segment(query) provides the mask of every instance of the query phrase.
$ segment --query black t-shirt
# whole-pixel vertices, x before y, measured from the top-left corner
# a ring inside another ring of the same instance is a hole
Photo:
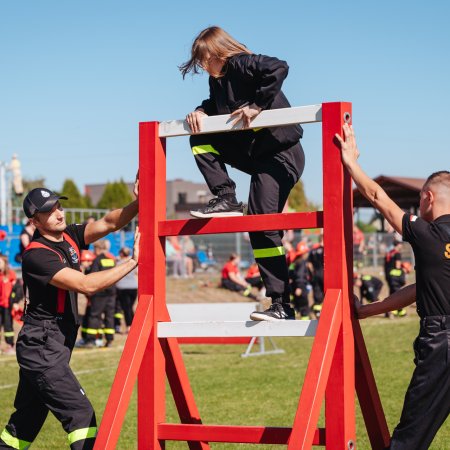
[[[323,246],[319,246],[311,251],[309,255],[308,260],[312,265],[315,271],[319,272],[323,270],[324,262],[324,253]]]
[[[26,251],[23,256],[22,267],[22,274],[28,297],[26,313],[29,317],[38,320],[48,320],[57,318],[57,302],[58,288],[48,284],[56,273],[67,267],[80,271],[80,261],[74,248],[65,240],[61,242],[51,241],[42,236],[37,230],[33,237],[33,241],[43,244],[59,253],[57,254],[52,250],[41,248],[37,248]],[[78,323],[77,294],[70,291],[66,291],[64,314],[62,316],[62,320]],[[84,240],[85,224],[81,225],[68,225],[65,231],[73,240],[80,250],[88,248]],[[62,256],[62,262],[58,254]]]
[[[442,315],[450,315],[450,214],[441,216],[431,223],[413,215],[405,214],[403,218],[403,239],[411,244],[414,252],[416,263],[417,297],[416,301],[419,317]]]

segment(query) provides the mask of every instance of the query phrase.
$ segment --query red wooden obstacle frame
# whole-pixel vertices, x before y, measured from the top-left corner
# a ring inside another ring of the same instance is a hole
[[[322,108],[323,163],[323,184],[324,212],[264,215],[204,220],[166,221],[166,168],[165,139],[158,137],[158,122],[140,123],[140,212],[141,248],[139,278],[139,301],[134,321],[124,349],[107,403],[95,445],[96,450],[115,449],[136,376],[138,380],[138,449],[143,450],[164,449],[166,440],[183,440],[188,442],[190,449],[210,449],[209,442],[228,442],[274,444],[286,444],[288,449],[309,449],[314,445],[325,445],[327,449],[339,450],[355,448],[355,387],[357,392],[371,443],[373,449],[382,449],[389,445],[389,433],[359,324],[352,316],[352,231],[353,217],[351,179],[343,168],[334,135],[342,132],[342,124],[351,117],[351,103],[323,103]],[[325,299],[293,425],[285,428],[257,426],[203,425],[188,379],[177,340],[173,338],[157,338],[157,323],[170,321],[165,301],[165,236],[263,230],[314,228],[323,227],[325,254]],[[167,424],[165,415],[165,378],[167,376],[180,418],[181,424]],[[322,403],[325,398],[325,428],[316,429]]]

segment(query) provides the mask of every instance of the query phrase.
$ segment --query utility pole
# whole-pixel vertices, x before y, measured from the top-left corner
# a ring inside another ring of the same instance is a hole
[[[21,164],[16,154],[13,154],[11,161],[9,164],[0,160],[0,225],[6,225],[11,227],[12,213],[12,186],[16,195],[23,195],[23,187],[21,171]],[[10,173],[12,179],[10,180],[7,173]]]

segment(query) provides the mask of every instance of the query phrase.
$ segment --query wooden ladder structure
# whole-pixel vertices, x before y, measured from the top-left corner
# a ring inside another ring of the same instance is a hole
[[[139,213],[141,236],[141,246],[139,266],[139,301],[134,321],[127,339],[101,423],[95,450],[115,449],[134,384],[138,379],[138,450],[156,450],[164,448],[167,440],[187,441],[190,449],[209,450],[211,442],[230,442],[262,444],[286,444],[288,449],[309,449],[314,445],[322,445],[328,449],[339,450],[356,448],[355,421],[355,389],[358,395],[372,449],[381,450],[389,445],[389,433],[359,324],[353,317],[352,248],[353,211],[351,178],[342,166],[334,133],[342,133],[343,123],[351,121],[351,103],[337,102],[262,112],[252,123],[253,127],[278,126],[296,123],[322,122],[323,158],[323,211],[207,219],[179,220],[166,221],[166,137],[191,134],[184,121],[139,123],[140,177]],[[308,321],[197,323],[183,324],[171,322],[165,301],[165,236],[308,228],[323,228],[325,271],[324,275],[325,297],[320,321]],[[206,338],[260,336],[311,336],[315,337],[293,425],[286,427],[215,425],[203,424],[189,382],[177,338],[198,337]],[[216,116],[203,119],[203,132],[231,131],[229,116]],[[181,423],[166,423],[165,381],[167,376]],[[322,402],[325,401],[325,428],[317,429]]]

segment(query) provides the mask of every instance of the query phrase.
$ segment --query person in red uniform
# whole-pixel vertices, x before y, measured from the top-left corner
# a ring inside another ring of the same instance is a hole
[[[221,287],[229,290],[235,292],[240,292],[244,296],[252,299],[256,299],[256,296],[252,292],[252,285],[245,280],[243,278],[239,270],[240,256],[234,253],[232,253],[229,258],[228,262],[223,266],[221,274]]]
[[[19,364],[19,382],[14,404],[15,410],[0,435],[0,449],[25,449],[31,445],[45,421],[49,411],[60,421],[67,434],[68,444],[72,450],[85,450],[93,448],[97,431],[96,417],[91,404],[71,369],[69,363],[79,326],[77,292],[90,296],[112,285],[137,266],[139,253],[139,233],[136,234],[133,258],[127,263],[109,270],[85,275],[80,270],[80,251],[109,233],[119,230],[134,218],[139,210],[137,200],[124,207],[110,212],[101,219],[88,224],[78,225],[67,225],[60,199],[66,199],[45,188],[36,188],[29,192],[24,200],[23,208],[26,215],[36,227],[32,241],[23,254],[22,271],[27,297],[24,324],[19,334],[16,346],[17,359]]]
[[[360,191],[383,215],[396,231],[402,234],[403,240],[410,243],[414,252],[416,267],[416,284],[410,285],[396,292],[383,301],[364,305],[355,300],[355,307],[359,318],[364,318],[369,316],[403,308],[416,301],[417,311],[420,317],[420,333],[414,342],[415,368],[405,398],[400,421],[393,433],[390,444],[390,450],[425,450],[429,448],[437,431],[446,419],[450,411],[450,360],[449,356],[450,324],[450,172],[445,170],[433,173],[427,179],[420,192],[420,217],[404,212],[386,193],[378,184],[367,176],[357,162],[359,153],[352,127],[345,123],[344,127],[345,141],[338,135],[335,136],[341,144],[342,160]]]
[[[16,273],[9,268],[8,261],[5,256],[1,255],[0,258],[0,329],[3,328],[3,334],[7,347],[7,348],[1,352],[6,355],[15,355],[14,345],[14,341],[13,316],[12,318],[13,310],[18,310],[18,303],[22,298],[23,294],[20,284],[17,280]],[[20,295],[18,289],[18,288],[20,288]]]
[[[214,197],[205,207],[190,212],[194,217],[203,218],[243,215],[243,203],[237,201],[234,182],[228,175],[226,164],[251,175],[248,209],[248,215],[276,213],[282,212],[290,192],[301,176],[304,168],[304,154],[299,141],[303,132],[299,125],[263,128],[251,128],[251,123],[261,111],[291,107],[281,88],[289,69],[286,62],[274,57],[255,54],[219,27],[213,26],[204,30],[195,38],[191,51],[191,58],[179,68],[184,76],[190,72],[197,73],[201,70],[208,71],[210,96],[192,112],[187,115],[186,120],[193,133],[190,143],[195,160]],[[249,232],[255,260],[259,266],[261,275],[266,288],[266,295],[272,299],[272,305],[265,311],[255,311],[249,316],[253,320],[272,320],[295,319],[295,314],[290,305],[290,295],[288,271],[282,239],[283,231]],[[245,129],[232,133],[194,134],[201,131],[203,117],[230,114],[234,124]]]

